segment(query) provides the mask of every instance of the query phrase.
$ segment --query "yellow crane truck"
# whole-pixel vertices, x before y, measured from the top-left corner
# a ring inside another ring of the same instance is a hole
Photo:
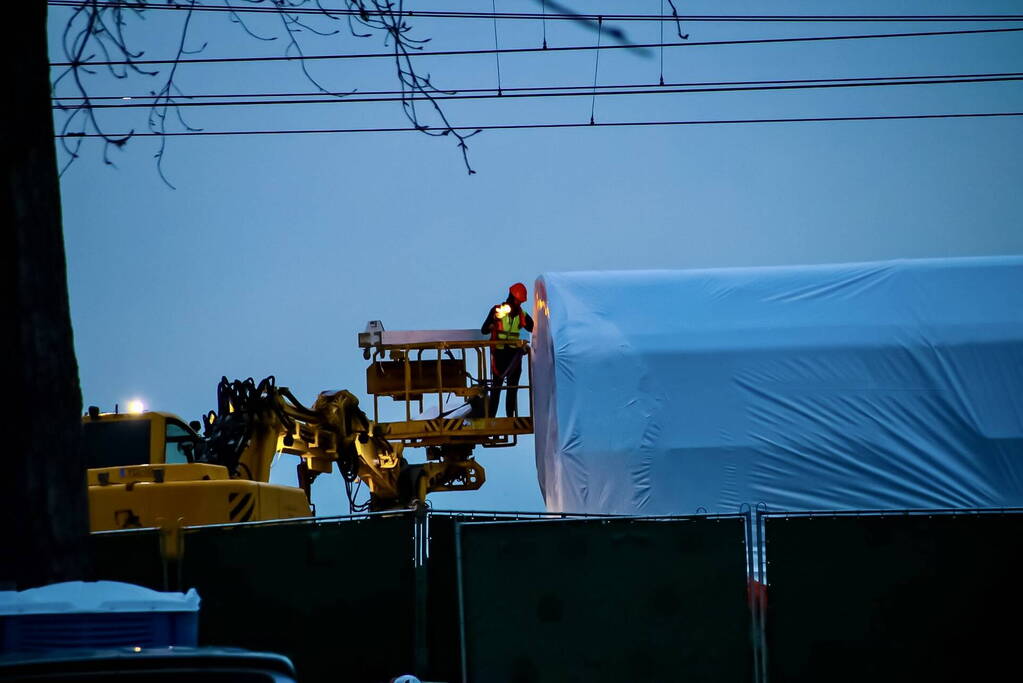
[[[352,511],[402,509],[423,502],[431,491],[476,490],[486,481],[483,467],[471,456],[475,446],[498,447],[514,445],[518,435],[532,433],[532,417],[488,418],[489,388],[494,384],[485,355],[493,342],[470,330],[387,332],[375,321],[359,337],[367,361],[367,389],[373,396],[373,420],[359,406],[359,398],[347,391],[322,392],[308,408],[270,376],[260,382],[222,379],[217,390],[218,409],[188,424],[175,415],[157,411],[102,412],[93,406],[82,419],[92,531],[128,528],[247,522],[312,516],[311,487],[317,475],[337,469],[343,477]],[[270,466],[280,453],[298,456],[298,487],[269,484]],[[404,420],[378,422],[382,397],[404,404]],[[404,458],[406,447],[425,447],[426,462],[414,464]],[[361,480],[371,492],[367,503],[356,504],[353,486]],[[526,355],[529,346],[523,341],[520,346]]]

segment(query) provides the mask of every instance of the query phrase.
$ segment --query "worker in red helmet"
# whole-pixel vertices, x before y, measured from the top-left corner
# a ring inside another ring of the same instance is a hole
[[[525,285],[521,283],[515,283],[509,289],[509,293],[506,301],[491,308],[481,328],[481,333],[490,335],[491,340],[502,341],[519,340],[522,328],[531,333],[535,322],[522,308],[528,297]],[[490,395],[488,417],[495,417],[500,403],[500,394],[503,384],[507,385],[506,415],[511,418],[517,414],[517,390],[510,388],[518,385],[521,372],[522,357],[524,350],[518,346],[495,344],[491,351],[491,365],[493,376],[493,383]]]

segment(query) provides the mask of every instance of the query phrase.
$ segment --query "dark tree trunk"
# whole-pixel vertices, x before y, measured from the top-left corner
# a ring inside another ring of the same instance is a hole
[[[81,398],[70,318],[53,125],[50,101],[46,27],[46,2],[30,0],[13,8],[1,58],[6,98],[0,109],[3,142],[2,189],[3,261],[3,356],[0,367],[4,367],[3,441],[0,474],[0,583],[23,588],[55,581],[83,578],[86,572],[87,504],[81,449]]]

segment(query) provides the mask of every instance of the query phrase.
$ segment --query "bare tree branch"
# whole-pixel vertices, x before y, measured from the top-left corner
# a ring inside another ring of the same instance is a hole
[[[141,76],[160,79],[160,88],[150,91],[153,97],[147,120],[148,130],[161,136],[155,156],[158,174],[173,189],[164,168],[167,146],[166,134],[175,127],[190,131],[202,130],[186,122],[179,107],[181,92],[177,85],[181,57],[205,50],[206,43],[194,50],[188,49],[194,9],[203,5],[202,0],[170,0],[186,11],[173,62],[164,70],[145,70],[137,62],[145,52],[129,47],[130,22],[146,20],[147,0],[82,0],[73,10],[64,29],[62,47],[69,66],[52,81],[52,95],[65,118],[61,127],[61,148],[68,158],[61,174],[80,156],[84,135],[98,135],[103,142],[103,161],[111,166],[110,150],[123,148],[134,135],[134,127],[126,134],[112,134],[106,122],[100,119],[88,93],[96,72],[88,66],[91,61],[105,61],[110,75],[120,80]],[[429,75],[419,75],[411,59],[430,39],[413,37],[403,0],[345,0],[345,15],[334,14],[318,0],[239,0],[247,5],[267,5],[275,9],[281,25],[276,36],[259,34],[234,11],[227,12],[229,21],[253,39],[268,42],[284,38],[283,55],[295,56],[304,78],[325,94],[341,98],[354,94],[326,86],[308,70],[301,39],[303,32],[324,38],[340,34],[337,22],[346,21],[349,35],[359,38],[383,37],[384,44],[393,49],[396,75],[400,85],[402,112],[416,129],[430,136],[453,136],[468,174],[475,173],[469,162],[467,140],[480,131],[465,133],[455,129],[433,94],[445,93],[434,86]],[[74,91],[77,97],[63,100],[60,96],[66,88]],[[427,113],[417,109],[417,101],[429,102]]]

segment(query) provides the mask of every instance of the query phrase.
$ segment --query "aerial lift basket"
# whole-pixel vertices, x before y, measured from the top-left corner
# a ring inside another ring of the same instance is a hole
[[[475,330],[439,330],[387,331],[379,321],[370,321],[365,332],[359,334],[359,346],[364,349],[364,358],[371,361],[366,371],[367,391],[373,395],[373,419],[386,428],[389,440],[402,442],[408,446],[463,446],[504,447],[515,445],[519,435],[533,433],[531,364],[527,362],[531,348],[525,340],[501,341],[492,340]],[[527,390],[529,414],[510,417],[490,417],[491,392],[496,383],[489,355],[497,344],[519,347],[523,353],[525,383],[501,387],[501,391]],[[380,398],[390,398],[403,405],[404,418],[392,421],[381,415]]]

